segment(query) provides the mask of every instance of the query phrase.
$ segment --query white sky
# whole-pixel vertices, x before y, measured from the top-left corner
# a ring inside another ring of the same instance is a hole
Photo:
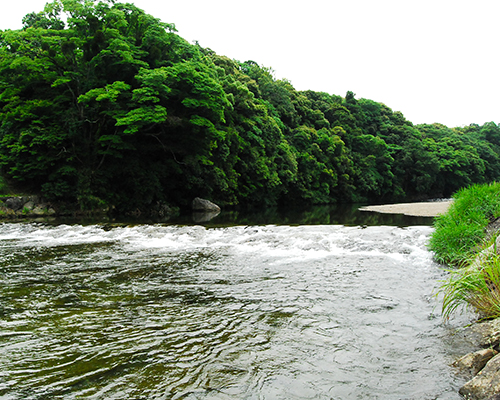
[[[261,0],[136,0],[130,2],[163,21],[175,24],[179,34],[190,42],[198,40],[201,46],[210,48],[219,54],[241,61],[252,60],[275,71],[276,78],[287,78],[297,90],[314,90],[344,96],[347,90],[353,91],[358,99],[363,97],[384,103],[395,111],[401,111],[407,119],[415,123],[428,123],[439,122],[451,127],[493,121],[500,124],[500,81],[498,33],[499,0],[312,0],[305,1]],[[0,29],[19,29],[22,25],[22,17],[29,12],[42,10],[47,0],[27,0],[11,1],[3,0],[0,16]]]

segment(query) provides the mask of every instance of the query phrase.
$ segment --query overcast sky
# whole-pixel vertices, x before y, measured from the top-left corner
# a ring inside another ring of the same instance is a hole
[[[252,60],[275,71],[275,77],[288,79],[296,89],[321,91],[342,96],[349,90],[356,92],[356,98],[366,98],[384,103],[395,111],[401,111],[407,119],[415,123],[430,123],[439,122],[452,127],[492,121],[500,124],[500,84],[498,19],[500,14],[500,0],[339,0],[277,1],[273,0],[134,0],[135,5],[165,22],[175,23],[179,34],[190,42],[198,40],[201,46],[210,48],[219,54],[241,61]],[[0,29],[20,29],[23,15],[33,11],[41,11],[47,0],[30,0],[8,1],[4,0],[0,17]]]

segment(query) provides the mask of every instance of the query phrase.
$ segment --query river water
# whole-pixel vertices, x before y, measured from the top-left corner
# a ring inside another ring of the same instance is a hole
[[[458,388],[466,381],[450,364],[471,347],[459,331],[471,319],[463,315],[444,323],[434,294],[437,283],[445,274],[425,247],[433,228],[427,225],[399,226],[394,225],[350,226],[338,224],[245,224],[241,225],[111,224],[52,224],[29,222],[0,224],[0,399],[419,399],[460,399]]]

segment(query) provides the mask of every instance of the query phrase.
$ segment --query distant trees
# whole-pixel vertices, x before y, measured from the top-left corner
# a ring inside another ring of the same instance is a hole
[[[275,79],[272,71],[252,61],[239,62],[187,42],[176,34],[174,25],[163,23],[134,6],[110,1],[54,0],[42,12],[29,14],[23,19],[24,29],[0,32],[0,163],[2,175],[12,181],[49,198],[75,202],[85,210],[108,204],[124,211],[157,202],[185,205],[195,196],[206,196],[222,204],[275,204],[283,202],[327,203],[361,201],[387,201],[449,195],[464,185],[498,180],[500,172],[500,127],[494,123],[452,129],[439,124],[415,126],[400,113],[372,100],[356,99],[354,93],[348,92],[345,97],[310,91],[298,92],[288,81]]]

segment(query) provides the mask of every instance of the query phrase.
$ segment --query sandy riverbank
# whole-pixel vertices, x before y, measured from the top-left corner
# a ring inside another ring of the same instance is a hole
[[[393,214],[402,214],[410,216],[434,217],[447,211],[451,201],[437,201],[435,202],[402,203],[397,204],[379,205],[361,207],[359,211],[368,211]]]

